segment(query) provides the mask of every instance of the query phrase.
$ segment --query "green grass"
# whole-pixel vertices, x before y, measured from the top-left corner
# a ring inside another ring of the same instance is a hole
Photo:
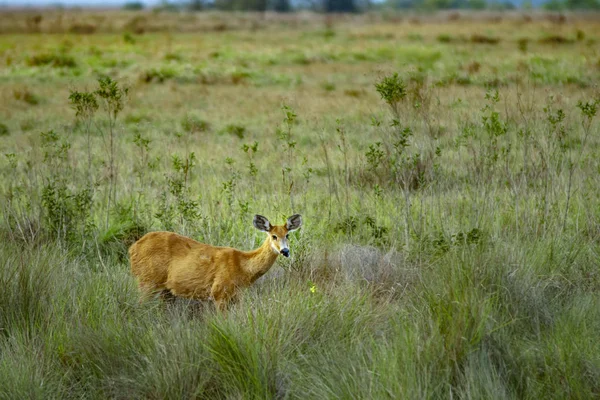
[[[241,28],[215,27],[224,15],[163,16],[165,23],[200,35],[158,25],[161,16],[114,13],[113,20],[157,28],[142,35],[111,30],[98,13],[86,12],[76,22],[68,12],[62,28],[42,22],[42,33],[98,21],[93,35],[0,35],[0,120],[0,394],[0,398],[121,398],[125,399],[250,398],[322,399],[331,398],[586,399],[600,397],[600,248],[599,135],[596,49],[587,43],[597,39],[597,20],[574,18],[550,31],[558,37],[584,39],[548,41],[548,21],[487,23],[476,18],[453,23],[394,24],[364,17],[359,24],[339,20],[325,33],[317,17],[294,25],[276,17],[270,26],[245,13],[234,17]],[[292,258],[282,259],[222,314],[208,302],[155,299],[142,303],[127,261],[126,248],[147,231],[169,229],[214,245],[251,249],[265,238],[250,224],[256,212],[279,224],[295,212],[303,215],[304,226],[290,238]],[[79,92],[93,97],[97,103],[70,103],[71,92]],[[99,93],[101,76],[111,76],[116,86],[107,85]]]

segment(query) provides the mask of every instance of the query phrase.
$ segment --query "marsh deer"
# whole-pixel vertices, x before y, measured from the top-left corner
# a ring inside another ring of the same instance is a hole
[[[285,224],[280,226],[273,226],[265,216],[255,215],[253,222],[254,227],[268,234],[260,248],[247,252],[229,247],[220,247],[204,244],[172,232],[152,232],[145,235],[129,248],[131,271],[137,277],[140,288],[145,294],[164,292],[177,296],[198,299],[213,299],[220,310],[224,309],[229,301],[236,293],[239,288],[249,286],[271,268],[279,254],[289,257],[288,233],[299,229],[302,224],[302,217],[297,214],[288,218]]]

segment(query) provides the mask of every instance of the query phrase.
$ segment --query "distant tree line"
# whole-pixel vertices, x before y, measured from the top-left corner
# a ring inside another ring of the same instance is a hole
[[[544,8],[551,10],[559,11],[564,10],[600,10],[600,0],[550,0],[544,4]]]
[[[165,10],[179,10],[186,9],[196,11],[211,9],[227,11],[247,11],[262,12],[266,11],[289,12],[300,10],[307,10],[330,13],[351,13],[383,8],[433,10],[464,9],[472,9],[476,10],[487,9],[503,10],[521,7],[527,9],[533,8],[531,0],[523,0],[518,6],[514,1],[520,0],[386,0],[374,2],[370,0],[181,0],[177,1],[163,0],[159,8]],[[600,10],[600,0],[548,0],[540,6],[550,10]],[[125,4],[124,8],[134,10],[143,8],[144,4],[136,0]]]
[[[266,11],[289,12],[299,10],[310,10],[320,12],[334,12],[338,13],[342,12],[360,12],[368,9],[370,5],[361,0],[191,0],[190,7],[196,10],[211,8],[228,11]]]

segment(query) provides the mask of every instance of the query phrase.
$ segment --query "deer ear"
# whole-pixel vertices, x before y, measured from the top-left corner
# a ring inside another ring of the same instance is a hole
[[[287,221],[286,222],[286,227],[289,232],[294,231],[300,228],[302,224],[302,219],[301,215],[297,214],[294,215],[290,217],[289,217]]]
[[[270,231],[272,227],[270,223],[266,217],[258,214],[254,216],[253,223],[254,227],[259,230],[264,232],[268,232]]]

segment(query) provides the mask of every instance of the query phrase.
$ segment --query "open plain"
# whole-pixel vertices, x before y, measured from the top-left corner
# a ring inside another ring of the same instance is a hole
[[[349,15],[133,12],[80,10],[2,11],[0,24],[0,399],[82,399],[269,399],[409,399],[432,398],[489,399],[590,399],[600,397],[600,131],[597,110],[600,105],[600,17],[593,14],[498,13],[384,14]],[[126,248],[148,231],[170,230],[209,244],[250,250],[260,245],[266,236],[252,227],[253,214],[262,214],[278,225],[295,212],[303,216],[303,228],[289,235],[290,258],[279,257],[273,268],[221,313],[209,303],[181,299],[141,301],[128,261]]]

